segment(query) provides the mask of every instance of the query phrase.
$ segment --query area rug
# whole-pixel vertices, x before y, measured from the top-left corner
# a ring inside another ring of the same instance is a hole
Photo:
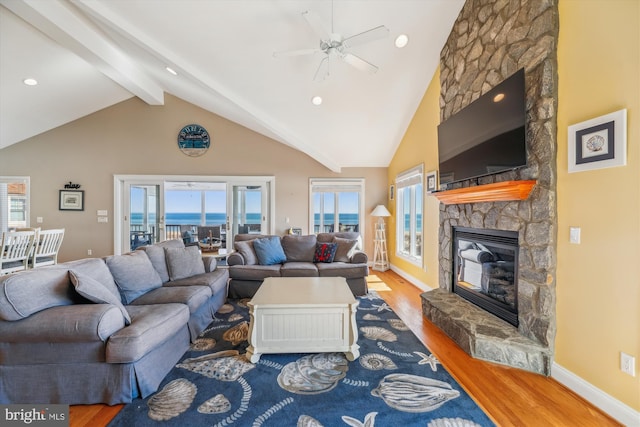
[[[145,399],[138,399],[124,407],[109,425],[113,427],[148,426],[304,426],[308,427],[351,426],[373,427],[390,426],[469,427],[494,425],[469,396],[375,291],[371,291],[367,296],[359,298],[357,321],[359,332],[360,357],[350,363],[342,353],[262,355],[258,363],[252,364],[245,359],[249,321],[246,300],[231,300],[216,315],[215,321],[209,326],[165,379],[155,394]]]

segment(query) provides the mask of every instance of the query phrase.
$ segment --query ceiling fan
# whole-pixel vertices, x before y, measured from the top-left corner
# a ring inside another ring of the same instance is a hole
[[[332,6],[332,31],[328,32],[321,19],[313,11],[306,11],[301,14],[308,24],[320,39],[319,48],[314,48],[275,52],[274,57],[294,56],[307,55],[321,53],[325,55],[321,61],[314,76],[314,80],[318,81],[324,79],[329,76],[329,69],[331,58],[337,58],[354,67],[359,70],[373,74],[378,71],[378,67],[359,57],[349,51],[349,48],[367,43],[388,36],[389,30],[383,25],[378,26],[358,34],[343,38],[341,34],[333,32],[333,3]]]

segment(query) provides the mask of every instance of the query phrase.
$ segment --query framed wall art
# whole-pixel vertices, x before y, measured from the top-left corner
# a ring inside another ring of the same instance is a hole
[[[437,190],[438,186],[437,181],[437,171],[431,171],[426,174],[426,191],[427,193],[431,193]]]
[[[84,190],[59,190],[59,210],[84,211]]]
[[[568,172],[571,173],[626,165],[626,108],[618,111],[572,125],[568,127]]]

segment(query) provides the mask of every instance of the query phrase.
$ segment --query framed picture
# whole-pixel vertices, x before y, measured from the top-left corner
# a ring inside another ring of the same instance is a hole
[[[568,169],[569,173],[626,165],[626,108],[618,111],[589,120],[569,126],[568,131]]]
[[[390,200],[394,200],[395,192],[395,185],[390,185],[389,192],[389,198]]]
[[[65,210],[84,211],[84,190],[59,190],[59,210]]]
[[[426,191],[427,193],[431,193],[437,190],[438,187],[437,182],[437,171],[431,171],[426,174]]]

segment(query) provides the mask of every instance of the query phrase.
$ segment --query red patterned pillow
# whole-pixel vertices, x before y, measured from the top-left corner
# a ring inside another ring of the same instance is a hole
[[[337,243],[317,243],[313,262],[316,263],[322,262],[323,263],[329,263],[333,262],[336,253],[337,247]]]

